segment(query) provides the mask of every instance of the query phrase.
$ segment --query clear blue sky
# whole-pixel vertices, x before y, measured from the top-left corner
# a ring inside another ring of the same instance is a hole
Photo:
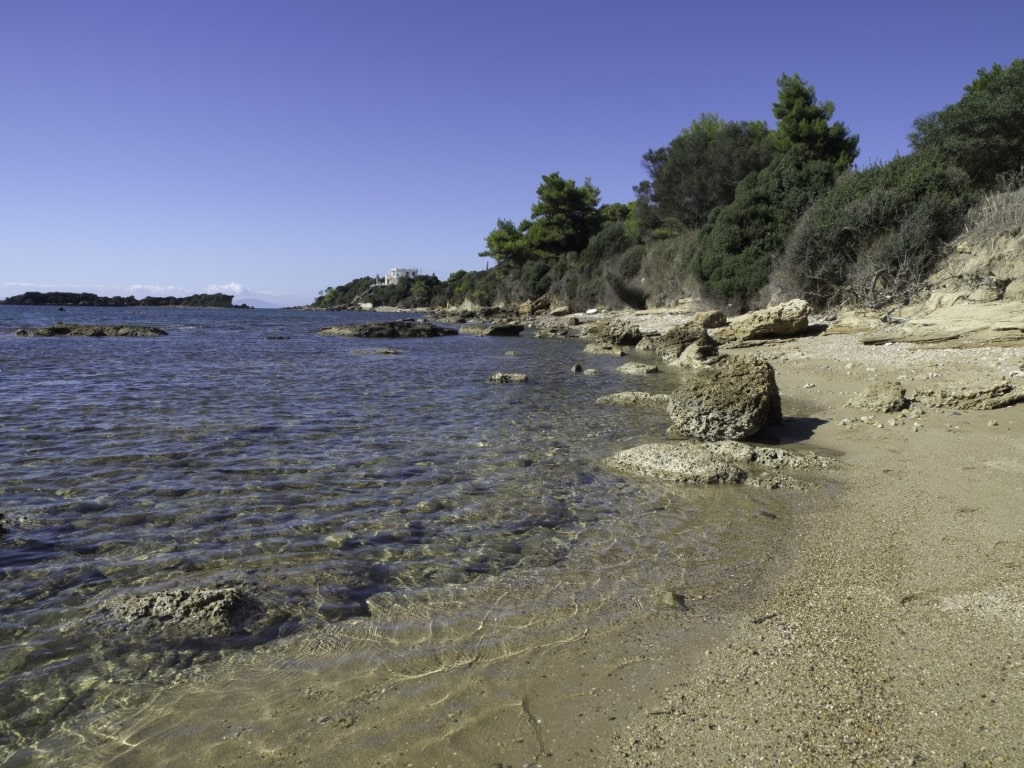
[[[401,265],[446,279],[452,271],[482,269],[484,239],[499,218],[526,219],[542,175],[555,171],[580,183],[589,176],[607,202],[629,202],[634,185],[646,177],[640,161],[646,150],[666,145],[703,112],[775,125],[771,113],[780,73],[802,75],[861,140],[860,166],[904,153],[914,118],[954,102],[979,69],[1024,56],[1024,3],[1014,1],[720,2],[564,0],[364,0],[0,0],[0,297],[33,290],[91,291],[103,295],[178,295],[217,290],[284,305],[312,302],[320,290]]]

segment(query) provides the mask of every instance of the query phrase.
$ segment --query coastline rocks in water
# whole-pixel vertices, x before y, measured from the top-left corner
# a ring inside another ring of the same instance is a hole
[[[675,326],[659,334],[646,335],[637,345],[637,349],[643,351],[651,351],[666,360],[675,360],[679,358],[687,347],[707,336],[705,328],[696,322],[691,322]]]
[[[764,360],[756,357],[726,357],[713,366],[696,370],[670,397],[668,411],[675,434],[704,441],[735,440],[751,437],[768,425],[781,423],[782,415],[780,395],[772,366]]]
[[[666,408],[670,399],[668,395],[634,391],[620,392],[599,397],[595,402],[599,405],[603,405],[652,406],[662,408]]]
[[[488,381],[492,383],[527,383],[528,377],[526,374],[501,372],[495,372],[489,377]]]
[[[122,630],[132,629],[150,635],[166,635],[178,637],[205,637],[212,638],[254,634],[264,627],[264,608],[255,597],[236,587],[218,588],[174,589],[138,595],[126,595],[106,601],[100,607],[100,612]]]
[[[717,329],[715,336],[721,341],[737,341],[796,336],[806,333],[809,326],[810,305],[804,299],[793,299],[785,303],[732,318],[726,327]]]
[[[701,338],[689,345],[683,352],[677,360],[673,361],[673,365],[697,367],[717,362],[719,358],[719,345],[705,330]]]
[[[722,484],[745,484],[763,487],[798,487],[802,484],[779,470],[815,470],[833,467],[833,461],[811,454],[798,454],[776,448],[756,447],[732,441],[709,443],[681,441],[672,443],[647,444],[624,450],[612,456],[608,461],[612,467],[638,475],[689,484],[707,485]]]
[[[460,335],[486,336],[497,336],[510,337],[519,336],[525,327],[522,324],[466,324],[461,326],[458,331]]]
[[[637,324],[624,321],[598,321],[589,326],[586,331],[586,336],[596,343],[614,347],[629,347],[636,346],[643,337]]]
[[[457,329],[438,326],[422,320],[398,320],[389,322],[333,326],[321,329],[317,333],[324,336],[339,336],[369,338],[429,338],[459,334]]]
[[[854,397],[848,404],[854,407],[884,413],[894,413],[905,409],[908,404],[904,387],[897,382],[888,381],[876,383]]]
[[[589,354],[619,356],[623,356],[627,355],[627,350],[623,347],[611,344],[607,342],[594,342],[586,345],[583,351]]]
[[[127,325],[120,326],[104,325],[86,325],[58,323],[52,326],[33,329],[19,329],[16,333],[20,336],[39,336],[43,337],[64,336],[107,337],[155,337],[169,335],[163,329],[155,327]]]
[[[629,375],[646,375],[660,372],[657,365],[639,362],[627,362],[618,368],[618,372]]]

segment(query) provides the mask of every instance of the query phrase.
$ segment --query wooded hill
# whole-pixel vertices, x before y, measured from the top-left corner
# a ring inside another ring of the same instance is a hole
[[[802,297],[821,309],[842,306],[882,307],[916,299],[953,238],[963,231],[970,210],[990,196],[1024,188],[1024,59],[982,70],[957,102],[915,120],[909,135],[911,154],[856,170],[859,138],[840,122],[833,122],[834,104],[817,98],[814,88],[797,75],[781,75],[773,114],[777,123],[727,121],[714,114],[703,114],[663,147],[649,151],[641,158],[649,177],[635,185],[633,202],[601,204],[599,191],[588,178],[581,185],[556,173],[543,176],[527,219],[499,219],[480,255],[496,262],[490,270],[455,272],[446,281],[422,276],[380,288],[368,277],[322,291],[314,306],[326,308],[350,306],[359,302],[406,307],[515,304],[543,296],[576,310],[597,306],[645,308],[674,305],[680,298],[697,297],[742,311],[775,299]]]

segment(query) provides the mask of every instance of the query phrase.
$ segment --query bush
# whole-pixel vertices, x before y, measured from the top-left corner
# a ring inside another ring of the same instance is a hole
[[[938,259],[943,244],[959,232],[972,199],[969,178],[963,170],[945,161],[937,153],[917,153],[863,170],[842,176],[830,193],[815,203],[802,217],[789,240],[785,254],[777,269],[777,282],[795,284],[805,298],[820,307],[849,302],[870,307],[911,298]]]
[[[744,304],[766,285],[775,259],[783,254],[787,236],[803,212],[831,187],[835,174],[834,165],[828,161],[812,158],[804,146],[797,145],[775,158],[769,167],[746,179],[738,186],[734,202],[717,212],[703,231],[694,267],[698,275],[707,282],[708,290],[716,296],[734,298]]]

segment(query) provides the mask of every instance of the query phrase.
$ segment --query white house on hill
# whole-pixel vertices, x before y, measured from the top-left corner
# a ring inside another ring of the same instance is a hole
[[[402,278],[414,278],[418,276],[420,270],[411,268],[391,268],[384,279],[384,285],[397,285]]]

